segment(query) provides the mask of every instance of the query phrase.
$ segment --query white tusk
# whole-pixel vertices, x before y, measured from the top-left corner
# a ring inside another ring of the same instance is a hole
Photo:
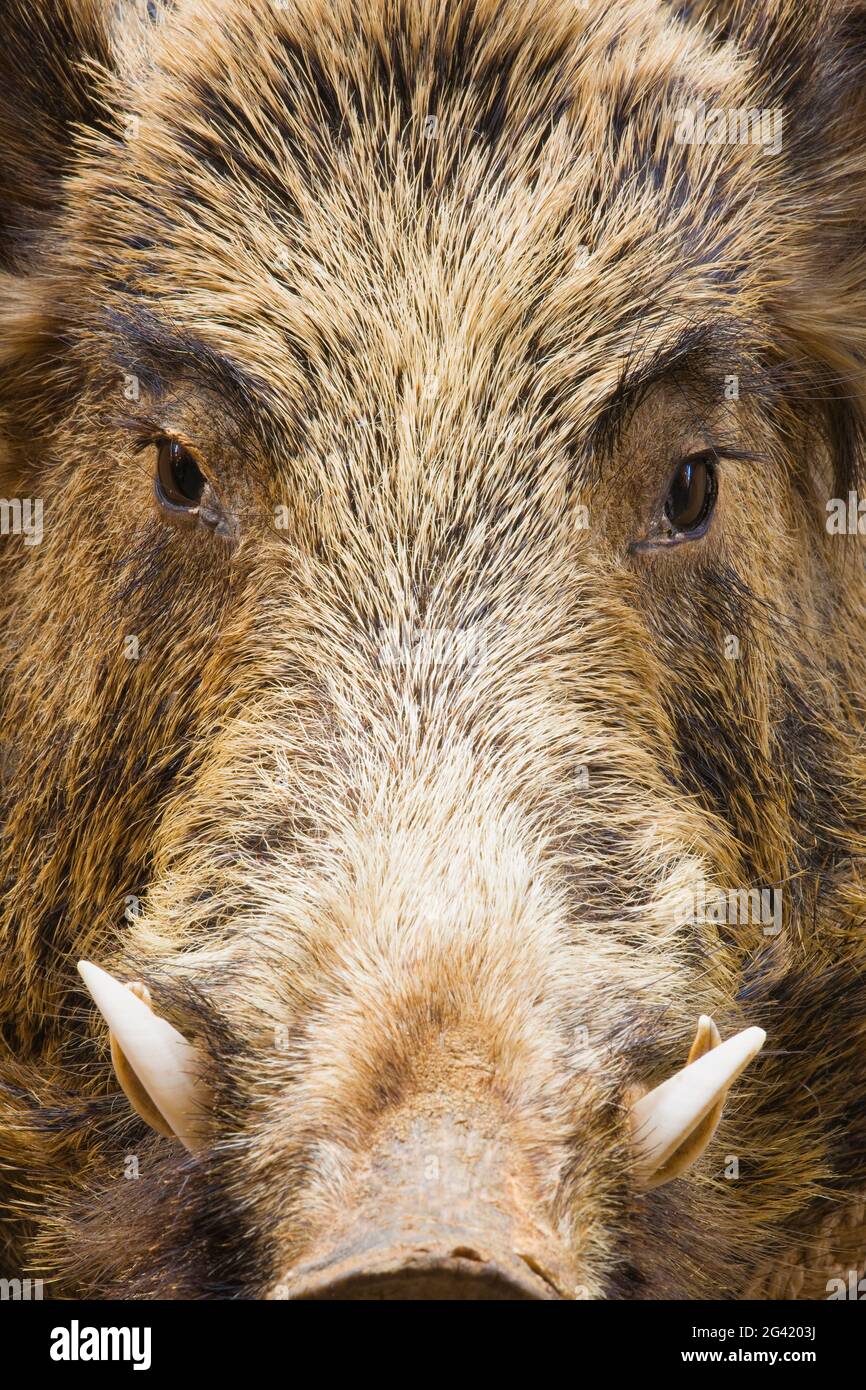
[[[699,1055],[672,1077],[636,1102],[631,1108],[631,1122],[636,1148],[636,1176],[641,1186],[649,1190],[676,1177],[700,1156],[711,1138],[717,1124],[728,1089],[761,1049],[766,1038],[765,1031],[756,1027],[747,1029],[724,1042],[714,1043],[718,1034],[711,1020],[702,1017],[690,1056]]]
[[[115,1075],[132,1106],[148,1125],[165,1138],[175,1139],[176,1135],[168,1122],[156,1107],[127,1060],[114,1034],[109,1030],[110,1049]],[[127,982],[125,988],[145,1003],[152,1012],[152,1004],[150,992],[142,982]]]
[[[709,1051],[720,1045],[722,1040],[718,1029],[711,1017],[702,1014],[699,1019],[697,1031],[686,1064],[691,1064]]]
[[[683,1143],[675,1149],[671,1157],[656,1170],[647,1184],[650,1189],[664,1184],[686,1171],[702,1154],[710,1141],[720,1121],[724,1106],[726,1093],[723,1093],[716,1103]],[[722,1043],[721,1036],[713,1020],[709,1016],[703,1015],[699,1018],[697,1031],[686,1064],[692,1063]]]
[[[78,967],[79,973],[110,1029],[113,1061],[118,1079],[132,1105],[152,1127],[165,1135],[167,1128],[189,1151],[200,1147],[204,1090],[198,1075],[200,1064],[196,1048],[165,1020],[154,1014],[149,1004],[149,995],[144,986],[124,986],[105,971],[91,963],[80,961]]]

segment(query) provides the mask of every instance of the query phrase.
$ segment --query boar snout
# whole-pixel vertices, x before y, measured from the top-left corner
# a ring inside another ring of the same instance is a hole
[[[322,1241],[270,1291],[270,1298],[314,1300],[340,1299],[363,1300],[552,1300],[576,1296],[557,1234],[537,1215],[539,1204],[514,1149],[495,1132],[497,1124],[454,1118],[410,1118],[403,1114],[391,1120],[354,1184],[353,1199],[337,1235]]]

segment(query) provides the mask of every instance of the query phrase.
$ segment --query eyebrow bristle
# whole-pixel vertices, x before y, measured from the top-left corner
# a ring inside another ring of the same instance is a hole
[[[642,352],[630,351],[623,362],[619,380],[615,389],[599,402],[585,440],[584,457],[588,460],[592,455],[609,456],[634,411],[650,389],[666,380],[675,383],[687,370],[695,373],[694,390],[701,390],[700,368],[706,378],[708,364],[717,363],[720,371],[752,375],[755,368],[745,324],[721,324],[717,322],[691,323],[668,343]],[[714,404],[718,396],[707,396],[707,405]],[[733,458],[736,453],[725,450],[725,456]]]
[[[122,313],[116,309],[106,310],[104,321],[111,334],[117,365],[123,370],[135,374],[151,396],[157,400],[166,398],[170,389],[166,379],[168,368],[173,368],[173,378],[179,373],[193,378],[205,389],[218,392],[232,402],[260,437],[266,440],[272,437],[278,412],[278,401],[268,382],[241,365],[222,349],[217,349],[175,324],[167,322],[149,310],[137,306],[132,312]],[[133,428],[142,429],[142,420],[138,417]]]

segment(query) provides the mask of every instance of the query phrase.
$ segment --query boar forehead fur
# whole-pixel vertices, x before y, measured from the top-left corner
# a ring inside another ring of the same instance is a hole
[[[63,1292],[119,1296],[262,1295],[353,1207],[359,1175],[388,1118],[493,1113],[531,1201],[567,1250],[562,1290],[621,1298],[822,1292],[837,1263],[862,1265],[866,1081],[864,954],[864,583],[859,538],[827,537],[824,501],[856,485],[863,423],[863,17],[859,6],[812,2],[684,6],[556,0],[287,0],[181,0],[173,8],[100,6],[95,0],[5,0],[0,79],[0,349],[4,495],[45,499],[43,543],[2,542],[2,907],[0,1168],[9,1272],[37,1270]],[[145,1130],[115,1088],[105,1036],[73,973],[79,955],[148,984],[161,1012],[205,1050],[213,1092],[212,1145],[193,1158]],[[728,1033],[755,1022],[769,1030],[767,1050],[738,1084],[708,1155],[687,1176],[644,1196],[632,1181],[626,1097],[683,1065],[701,1011]],[[679,457],[712,446],[727,450],[714,527],[704,540],[653,557],[630,554]],[[168,527],[153,503],[154,438],[176,434],[204,461],[231,518],[225,537]],[[677,905],[698,883],[781,888],[785,919],[780,934],[685,920]],[[680,109],[695,104],[784,112],[782,145],[677,143]],[[139,1155],[140,1179],[124,1181],[126,1154]]]

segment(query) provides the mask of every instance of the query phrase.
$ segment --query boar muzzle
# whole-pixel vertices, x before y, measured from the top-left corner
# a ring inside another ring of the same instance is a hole
[[[344,1194],[342,1213],[267,1295],[274,1299],[554,1299],[579,1297],[563,1241],[541,1214],[545,1210],[525,1156],[530,1146],[514,1142],[503,1114],[495,1106],[488,1072],[464,1058],[445,1084],[419,1088],[411,1101],[388,1114],[348,1180],[351,1199]],[[116,1075],[134,1109],[159,1133],[194,1152],[208,1146],[208,1090],[195,1046],[154,1011],[149,991],[139,982],[124,984],[91,963],[79,962],[80,974],[110,1029],[111,1053]],[[712,1019],[702,1016],[685,1066],[651,1090],[634,1086],[628,1099],[634,1187],[647,1191],[680,1177],[703,1154],[717,1127],[730,1087],[760,1051],[767,1035],[758,1027],[747,1028],[724,1041]]]
[[[517,1176],[513,1149],[494,1131],[502,1126],[450,1116],[398,1117],[389,1123],[353,1187],[353,1200],[338,1234],[323,1241],[270,1291],[269,1297],[299,1300],[553,1300],[574,1297],[563,1251],[555,1232],[538,1218],[527,1178]]]
[[[541,1205],[519,1152],[505,1143],[502,1117],[493,1114],[482,1127],[483,1111],[475,1110],[469,1118],[398,1117],[387,1130],[357,1188],[355,1205],[342,1233],[300,1264],[270,1296],[297,1299],[370,1299],[549,1300],[587,1296],[578,1284],[561,1239],[539,1214]],[[637,1186],[649,1190],[680,1175],[701,1155],[717,1126],[729,1087],[759,1052],[766,1037],[762,1029],[750,1028],[723,1042],[711,1018],[701,1017],[686,1067],[632,1103],[631,1116]]]

